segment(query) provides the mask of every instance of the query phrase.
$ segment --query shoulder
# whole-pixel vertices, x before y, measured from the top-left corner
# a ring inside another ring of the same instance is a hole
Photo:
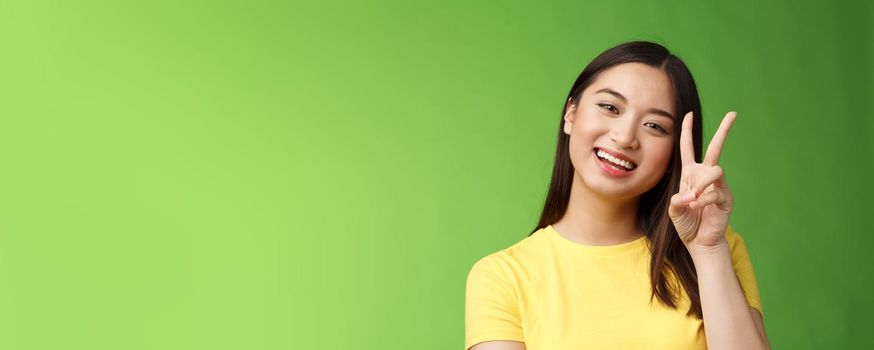
[[[734,268],[739,275],[752,275],[752,263],[750,253],[743,237],[730,226],[729,226],[726,232],[726,240],[728,243],[730,250],[731,257]]]
[[[745,241],[742,235],[735,230],[731,225],[728,225],[725,232],[726,240],[731,250],[733,251],[738,248],[745,247]]]
[[[736,263],[740,260],[749,260],[749,254],[744,237],[739,233],[729,224],[725,233],[727,242],[729,246],[732,258],[732,260]]]
[[[544,258],[549,256],[550,247],[550,243],[543,229],[539,229],[529,236],[521,238],[520,240],[510,246],[490,253],[476,260],[471,268],[471,274],[480,273],[486,273],[506,277],[517,276],[521,274],[525,274],[525,270],[538,264]]]

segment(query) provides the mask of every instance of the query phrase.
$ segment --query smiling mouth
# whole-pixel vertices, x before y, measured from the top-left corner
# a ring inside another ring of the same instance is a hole
[[[623,171],[631,171],[637,168],[638,165],[636,163],[624,160],[619,159],[609,154],[598,148],[594,148],[594,153],[596,157],[603,161],[606,164],[618,170]]]

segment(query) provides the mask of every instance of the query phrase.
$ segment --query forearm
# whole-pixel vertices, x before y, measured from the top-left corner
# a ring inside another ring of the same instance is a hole
[[[696,268],[699,288],[699,292],[704,318],[704,325],[708,349],[714,350],[735,349],[769,349],[768,343],[758,331],[734,269],[732,265],[731,252],[726,241],[710,249],[702,249],[690,252]]]

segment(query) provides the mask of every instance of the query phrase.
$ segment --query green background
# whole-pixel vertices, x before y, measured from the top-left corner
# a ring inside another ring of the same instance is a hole
[[[531,2],[141,1],[1,1],[0,12],[0,349],[462,349],[465,278],[474,261],[524,238],[538,219],[548,183],[563,98],[581,69],[602,50],[621,42],[640,39],[661,42],[687,62],[697,81],[704,108],[706,143],[727,110],[739,113],[721,159],[736,200],[731,223],[746,239],[760,285],[768,335],[775,349],[859,349],[872,347],[872,198],[874,17],[872,2],[725,1],[715,2]]]

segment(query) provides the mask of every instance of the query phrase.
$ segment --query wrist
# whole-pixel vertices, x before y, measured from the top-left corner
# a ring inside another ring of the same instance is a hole
[[[686,246],[687,250],[694,261],[712,259],[715,257],[719,257],[730,256],[730,248],[727,241],[723,238],[716,244],[712,245],[699,245],[691,244]]]

